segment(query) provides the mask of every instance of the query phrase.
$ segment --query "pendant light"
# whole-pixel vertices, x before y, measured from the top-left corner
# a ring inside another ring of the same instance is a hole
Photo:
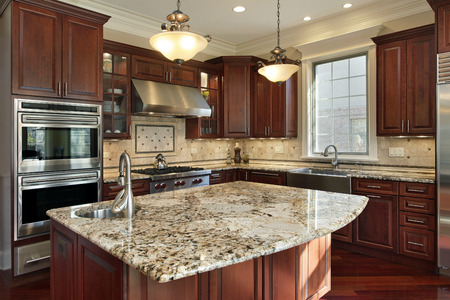
[[[201,36],[197,34],[189,32],[190,26],[185,22],[189,21],[189,17],[180,10],[180,0],[177,0],[177,10],[174,11],[166,18],[171,24],[164,23],[160,26],[163,32],[155,35],[150,38],[150,45],[155,49],[162,53],[167,58],[175,62],[179,66],[184,62],[194,57],[199,52],[205,49],[211,38],[210,36]],[[188,31],[184,31],[185,28]]]
[[[277,3],[277,46],[270,52],[272,55],[270,59],[275,58],[274,64],[266,66],[263,62],[259,61],[258,64],[262,68],[258,69],[258,73],[266,77],[267,79],[280,85],[285,81],[289,79],[293,74],[299,70],[299,65],[302,63],[298,60],[293,64],[283,64],[282,60],[286,58],[286,50],[280,47],[280,1],[278,0]]]

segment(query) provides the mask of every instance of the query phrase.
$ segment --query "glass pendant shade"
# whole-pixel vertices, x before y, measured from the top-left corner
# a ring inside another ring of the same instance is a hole
[[[265,66],[261,68],[258,69],[258,73],[264,76],[269,80],[276,83],[280,84],[285,81],[289,79],[292,75],[298,71],[300,67],[298,65],[292,64],[272,64],[274,65]]]
[[[185,31],[167,31],[155,35],[151,37],[150,42],[151,46],[155,49],[161,52],[164,56],[170,60],[177,62],[183,62],[191,59],[199,52],[205,49],[208,43],[207,39],[197,34]]]

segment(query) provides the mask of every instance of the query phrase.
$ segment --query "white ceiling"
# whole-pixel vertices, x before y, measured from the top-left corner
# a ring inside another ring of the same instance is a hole
[[[370,38],[378,33],[384,23],[420,13],[432,11],[426,0],[280,0],[281,10],[281,39],[280,46],[286,49],[291,47],[299,49],[304,45],[311,45],[324,40],[345,36],[345,43],[351,42],[351,34],[359,32],[359,38],[371,43]],[[276,46],[276,29],[277,23],[276,12],[277,4],[276,0],[181,0],[180,10],[191,17],[189,23],[191,31],[204,35],[209,34],[213,39],[203,53],[213,56],[230,55],[261,55],[268,52]],[[104,25],[106,29],[136,36],[147,39],[157,33],[161,32],[160,25],[166,21],[165,17],[176,9],[177,0],[60,0],[65,2],[109,15],[111,19]],[[245,6],[247,10],[243,13],[233,13],[232,8],[237,5]],[[353,3],[352,7],[348,9],[341,8],[346,2]],[[308,22],[303,21],[303,17],[308,15],[313,19]],[[367,31],[368,37],[360,36]]]
[[[189,15],[191,30],[203,34],[209,34],[213,37],[234,44],[238,44],[276,32],[277,20],[276,12],[277,6],[277,0],[181,0],[180,10]],[[378,0],[280,0],[280,8],[281,30],[304,24],[303,17],[309,16],[315,20],[346,11],[355,10]],[[108,3],[137,14],[145,16],[161,23],[166,21],[165,17],[177,8],[175,0],[158,1],[154,0],[135,0],[131,1],[117,0],[109,0]],[[242,13],[236,13],[231,10],[238,5],[246,7],[246,11]],[[344,9],[342,5],[349,2],[354,5],[350,9]]]

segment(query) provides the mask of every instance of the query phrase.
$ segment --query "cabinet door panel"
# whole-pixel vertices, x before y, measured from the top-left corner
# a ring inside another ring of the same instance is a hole
[[[352,243],[353,239],[353,232],[352,227],[353,229],[353,223],[351,223],[332,233],[332,237],[333,239],[342,241]]]
[[[250,133],[250,64],[240,63],[225,63],[224,66],[224,137],[239,138],[248,137]]]
[[[270,101],[271,95],[271,87],[270,82],[264,76],[260,75],[256,72],[254,72],[253,77],[253,100],[252,106],[253,114],[252,112],[253,121],[252,136],[257,137],[265,137],[268,135],[267,128],[269,125],[269,121],[271,113]]]
[[[63,43],[63,96],[68,98],[90,100],[98,101],[102,100],[102,61],[103,41],[103,32],[102,27],[97,24],[69,16],[64,16],[63,31],[64,40]]]
[[[168,65],[169,79],[170,83],[187,86],[194,87],[198,87],[198,76],[199,78],[198,70],[197,68],[186,66],[180,66],[180,67],[175,64],[173,64],[169,63]]]
[[[271,82],[271,95],[272,93],[269,109],[270,109],[269,124],[269,136],[274,137],[282,137],[286,136],[285,131],[286,133],[286,108],[285,110],[286,104],[285,98],[286,90],[286,81],[280,87],[276,84]]]
[[[435,117],[436,88],[435,84],[436,70],[435,42],[434,35],[431,35],[407,40],[407,64],[408,68],[407,83],[407,133],[416,134],[431,134],[435,133],[435,128],[436,124]]]
[[[406,86],[406,41],[400,41],[378,46],[377,51],[377,135],[390,134],[400,134],[404,132],[406,126],[405,122]]]
[[[38,8],[24,4],[20,4],[13,2],[12,46],[12,93],[31,95],[55,97],[59,97],[59,85],[61,81],[61,43],[62,17],[57,13]]]
[[[438,45],[438,53],[444,53],[450,51],[450,5],[446,5],[438,8],[437,19],[437,27],[438,31],[437,33]]]
[[[357,218],[354,224],[354,243],[360,245],[395,253],[397,250],[398,239],[397,235],[398,227],[398,196],[376,195],[368,195],[369,199],[369,202],[364,210]]]
[[[132,55],[132,72],[131,76],[134,78],[162,82],[166,82],[168,79],[168,75],[166,71],[166,67],[167,63],[163,61],[156,59]]]
[[[121,299],[122,289],[122,262],[118,259],[83,238],[78,235],[78,265],[79,299],[89,300],[104,299],[117,300]]]

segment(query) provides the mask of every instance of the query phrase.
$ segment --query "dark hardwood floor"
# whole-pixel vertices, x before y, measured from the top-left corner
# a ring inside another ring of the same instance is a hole
[[[450,277],[436,275],[432,273],[416,269],[408,266],[396,264],[343,250],[332,248],[332,290],[323,297],[324,300],[350,299],[412,299],[428,300],[441,299],[450,299]],[[17,279],[12,280],[8,272],[0,272],[0,300],[45,300],[50,299],[50,291],[49,272],[45,271],[33,276],[23,276]]]

